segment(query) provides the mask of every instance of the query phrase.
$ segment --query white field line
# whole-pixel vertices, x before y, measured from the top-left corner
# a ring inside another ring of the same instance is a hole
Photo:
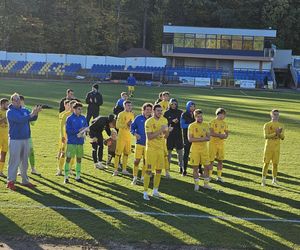
[[[227,221],[249,221],[272,222],[295,223],[300,223],[300,218],[295,219],[295,218],[291,219],[277,218],[242,217],[228,216],[216,216],[208,215],[192,214],[160,212],[156,212],[144,211],[145,212],[137,211],[122,210],[99,208],[100,209],[81,207],[74,207],[60,206],[26,205],[14,205],[0,202],[0,208],[7,208],[20,209],[24,208],[35,209],[48,209],[59,210],[82,211],[86,211],[96,213],[122,214],[131,215],[142,215],[159,216],[180,217],[200,219],[219,219]]]
[[[248,96],[244,91],[240,90],[240,91],[243,95]]]

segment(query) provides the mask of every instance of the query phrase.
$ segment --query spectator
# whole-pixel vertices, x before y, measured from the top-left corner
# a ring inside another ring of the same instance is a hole
[[[86,103],[88,104],[87,113],[86,120],[87,118],[87,123],[89,124],[91,118],[93,117],[93,119],[94,119],[99,116],[100,107],[103,103],[103,99],[102,94],[98,92],[99,85],[95,84],[92,87],[92,91],[88,92],[86,98]]]
[[[75,101],[80,102],[80,100],[74,97],[74,91],[71,89],[67,89],[66,93],[66,97],[62,98],[60,102],[59,113],[63,112],[65,110],[64,101],[67,100],[77,100]]]
[[[31,183],[30,184],[27,174],[29,150],[30,152],[29,140],[31,136],[30,125],[30,121],[34,121],[38,119],[38,114],[41,110],[41,106],[34,107],[31,113],[27,108],[21,107],[20,96],[16,93],[11,96],[11,103],[7,112],[7,117],[9,125],[9,152],[8,175],[8,179],[7,188],[12,190],[16,190],[15,184],[17,175],[18,166],[20,165],[20,171],[22,179],[22,185],[32,188],[35,186]]]

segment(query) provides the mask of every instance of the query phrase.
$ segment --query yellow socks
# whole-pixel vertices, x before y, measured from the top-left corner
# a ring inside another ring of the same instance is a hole
[[[60,171],[63,171],[65,161],[65,157],[60,157],[62,158],[59,158],[58,166]]]
[[[272,174],[273,178],[276,178],[277,176],[278,168],[278,164],[274,164],[273,162],[272,166],[273,164],[272,169]]]
[[[4,166],[5,162],[0,162],[0,172],[3,172],[4,168]]]
[[[114,166],[114,170],[117,171],[118,169],[120,159],[120,155],[115,155]]]
[[[145,173],[144,178],[144,191],[147,192],[148,190],[149,185],[150,181],[150,175],[147,173]]]
[[[127,169],[128,155],[123,154],[125,155],[123,155],[122,165],[122,169],[125,170]]]
[[[161,173],[158,174],[157,172],[154,177],[154,182],[153,187],[154,189],[158,189],[160,183],[161,177]]]
[[[214,170],[208,170],[208,174],[210,178],[211,178],[213,171]]]
[[[262,175],[263,177],[267,176],[268,169],[269,165],[269,163],[264,163],[263,170],[262,171]]]
[[[222,175],[222,170],[217,170],[217,177],[221,177]]]

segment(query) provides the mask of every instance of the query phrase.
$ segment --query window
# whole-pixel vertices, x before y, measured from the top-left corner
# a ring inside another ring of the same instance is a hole
[[[163,38],[163,44],[173,44],[173,34],[169,33],[164,33]]]
[[[215,49],[217,44],[216,35],[207,35],[206,38],[206,48],[211,49]]]
[[[205,44],[206,40],[205,39],[205,35],[203,34],[196,34],[195,44],[195,48],[205,48]]]
[[[175,33],[174,36],[174,47],[184,47],[184,34]]]
[[[223,35],[222,34],[221,41],[221,48],[224,49],[231,49],[231,36]]]
[[[243,50],[253,50],[253,37],[245,36],[243,38]]]
[[[221,35],[217,35],[217,48],[220,49],[221,47]]]
[[[194,48],[195,46],[194,47],[195,34],[185,34],[185,40],[184,47],[190,48]]]
[[[254,37],[254,50],[261,51],[263,51],[264,47],[264,37]]]
[[[237,50],[242,50],[242,36],[232,36],[232,49]]]

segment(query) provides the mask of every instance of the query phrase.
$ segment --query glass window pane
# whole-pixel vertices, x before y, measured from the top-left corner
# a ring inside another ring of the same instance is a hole
[[[194,48],[194,39],[186,38],[185,41],[184,47],[193,48]]]
[[[206,48],[215,49],[217,45],[216,35],[207,35],[206,38]]]
[[[231,36],[226,36],[222,35],[221,46],[222,49],[231,49]]]
[[[184,34],[175,33],[174,36],[174,47],[184,47]]]
[[[264,37],[254,37],[254,50],[262,51],[264,48]]]
[[[243,37],[243,50],[253,50],[253,37],[245,37],[247,36]]]
[[[196,38],[201,38],[205,39],[205,34],[196,34]]]
[[[233,36],[232,39],[232,49],[239,50],[243,49],[242,48],[242,36]]]
[[[186,33],[185,36],[185,38],[194,38],[195,36],[195,34]]]
[[[196,38],[195,41],[195,48],[205,48],[205,40],[206,42],[205,38]]]

